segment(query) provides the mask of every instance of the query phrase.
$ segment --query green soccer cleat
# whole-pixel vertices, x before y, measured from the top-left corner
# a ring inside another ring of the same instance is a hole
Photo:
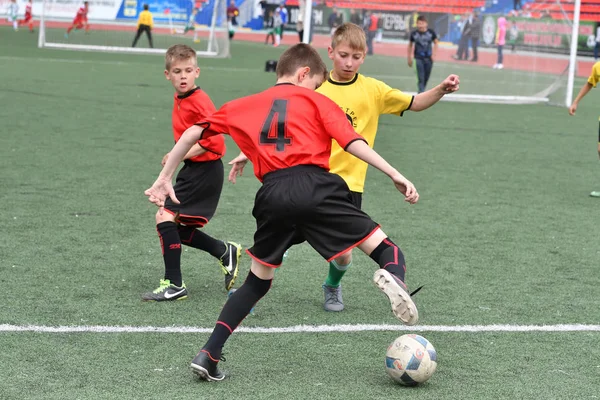
[[[225,276],[225,284],[226,290],[230,290],[233,286],[238,275],[239,269],[239,263],[241,256],[242,252],[242,248],[239,244],[232,242],[226,242],[227,251],[219,261],[222,271]],[[225,262],[225,258],[228,258],[226,264]]]
[[[600,198],[600,191],[593,191],[590,193],[590,197]]]
[[[167,279],[160,279],[160,285],[158,288],[151,292],[146,293],[142,295],[142,301],[166,301],[183,300],[187,298],[188,293],[185,285],[183,282],[181,288],[174,285]]]

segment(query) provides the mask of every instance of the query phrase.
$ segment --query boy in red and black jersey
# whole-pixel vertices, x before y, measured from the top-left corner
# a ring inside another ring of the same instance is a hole
[[[186,131],[174,148],[158,179],[146,193],[150,201],[162,207],[167,197],[178,201],[170,182],[179,160],[198,142],[225,133],[229,134],[253,164],[255,175],[263,184],[256,197],[253,213],[257,223],[253,247],[247,251],[252,258],[251,270],[245,282],[228,300],[208,341],[192,362],[191,367],[203,379],[220,382],[224,377],[217,366],[224,343],[254,306],[269,290],[276,268],[280,266],[284,253],[290,246],[306,241],[326,259],[330,260],[354,247],[358,247],[372,258],[380,267],[374,274],[374,282],[389,297],[394,315],[407,325],[414,325],[418,320],[418,313],[404,283],[405,271],[404,255],[368,215],[353,204],[348,187],[340,176],[328,172],[332,138],[344,149],[387,174],[409,203],[417,203],[419,196],[414,185],[376,153],[348,123],[345,113],[330,99],[314,91],[326,79],[327,69],[317,51],[307,44],[297,44],[284,52],[277,64],[277,85],[263,92],[227,103],[217,112]]]
[[[181,259],[181,243],[207,252],[218,259],[225,277],[225,285],[227,290],[232,288],[238,273],[238,265],[241,254],[241,246],[232,242],[226,243],[212,237],[198,229],[203,227],[213,217],[219,201],[224,179],[224,170],[221,158],[225,155],[225,143],[222,135],[219,135],[197,141],[177,163],[184,159],[184,166],[177,176],[174,190],[180,201],[174,202],[168,199],[156,215],[157,230],[160,238],[165,266],[165,275],[157,289],[143,295],[143,299],[149,301],[165,301],[183,299],[187,298],[187,289],[182,279],[180,259]],[[176,90],[172,115],[172,123],[175,142],[179,141],[186,129],[215,112],[215,107],[208,95],[195,85],[195,80],[199,75],[196,52],[187,45],[175,45],[167,50],[165,76],[173,85]],[[169,158],[168,152],[162,159],[163,167]]]

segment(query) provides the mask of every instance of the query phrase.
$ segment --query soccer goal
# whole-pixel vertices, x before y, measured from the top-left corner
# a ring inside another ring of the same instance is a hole
[[[600,15],[580,14],[581,3],[589,0],[522,0],[518,10],[513,10],[514,0],[499,0],[492,2],[484,0],[348,0],[330,5],[315,4],[306,17],[312,18],[313,33],[329,35],[331,22],[337,20],[331,15],[336,12],[338,21],[361,23],[364,28],[368,41],[372,42],[374,56],[368,57],[360,70],[406,92],[419,92],[417,61],[408,66],[408,54],[411,32],[417,30],[419,17],[425,17],[428,29],[432,29],[439,40],[427,89],[432,88],[450,74],[458,74],[461,78],[460,92],[444,97],[447,101],[508,104],[528,104],[543,103],[564,106],[571,103],[574,82],[578,69],[587,72],[593,63],[592,54],[595,43],[593,37]],[[420,44],[414,41],[412,50]]]
[[[38,42],[38,47],[82,51],[95,51],[121,53],[154,54],[164,54],[169,47],[175,44],[187,44],[196,50],[200,57],[224,58],[230,56],[226,9],[226,0],[211,0],[194,2],[190,0],[161,0],[146,3],[153,17],[154,25],[151,31],[152,47],[146,32],[142,33],[134,47],[133,43],[137,32],[137,23],[139,15],[143,10],[144,2],[123,0],[92,0],[88,2],[87,18],[80,16],[85,13],[83,0],[45,0],[41,3],[33,3],[40,8],[34,11],[34,15],[40,15],[40,24]]]

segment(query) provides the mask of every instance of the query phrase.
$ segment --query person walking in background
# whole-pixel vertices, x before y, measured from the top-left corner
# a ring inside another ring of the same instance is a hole
[[[417,22],[417,29],[411,33],[408,49],[407,60],[408,58],[408,66],[412,68],[413,60],[413,54],[415,59],[418,81],[418,93],[424,92],[431,73],[432,68],[439,41],[437,35],[433,30],[428,28],[428,24],[425,16],[419,16]],[[413,45],[414,47],[414,55],[413,52]]]
[[[132,48],[136,46],[138,40],[144,31],[148,38],[150,48],[153,48],[153,42],[152,38],[151,31],[153,27],[153,18],[152,14],[149,10],[149,5],[144,3],[143,10],[138,17],[137,28],[137,32],[132,44]]]
[[[492,67],[495,69],[503,69],[503,48],[505,44],[506,30],[507,21],[505,17],[501,16],[497,22],[498,27],[496,35],[497,55],[497,63]]]
[[[474,62],[478,62],[478,48],[479,40],[481,32],[481,21],[478,14],[478,10],[474,10],[472,16],[471,22],[470,39],[471,46],[473,54],[473,58],[469,61]]]
[[[235,26],[237,26],[237,17],[239,14],[239,9],[237,8],[235,0],[230,0],[230,4],[227,8],[226,13],[228,24],[229,37],[230,41],[234,37],[235,33]]]

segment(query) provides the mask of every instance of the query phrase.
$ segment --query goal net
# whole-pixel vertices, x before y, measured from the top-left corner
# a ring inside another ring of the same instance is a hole
[[[575,76],[578,66],[581,75],[587,73],[594,59],[580,56],[591,56],[595,43],[592,39],[597,25],[594,19],[600,20],[600,8],[595,16],[583,14],[579,21],[574,19],[577,3],[596,0],[488,0],[347,0],[339,2],[314,5],[311,15],[314,33],[330,34],[332,23],[341,21],[363,24],[368,41],[372,41],[373,56],[368,56],[360,70],[406,92],[418,92],[417,78],[418,73],[416,60],[408,67],[408,55],[411,33],[416,30],[419,15],[425,17],[428,27],[435,32],[439,40],[427,89],[434,87],[450,74],[458,74],[461,78],[460,92],[444,98],[451,101],[521,104],[543,103],[567,105],[569,78]],[[578,34],[574,35],[574,22],[578,22]],[[419,44],[415,42],[413,49]]]
[[[39,3],[34,3],[34,17],[40,16],[39,47],[85,51],[98,51],[123,53],[164,54],[170,46],[181,43],[190,45],[202,57],[229,57],[229,43],[226,13],[226,0],[207,0],[203,1],[183,0],[160,0],[145,3],[134,0],[92,0],[88,2],[87,19],[84,1],[76,0],[45,0]],[[138,32],[138,17],[147,3],[154,19],[151,31],[152,47],[147,32],[141,32],[134,48],[134,41]]]

